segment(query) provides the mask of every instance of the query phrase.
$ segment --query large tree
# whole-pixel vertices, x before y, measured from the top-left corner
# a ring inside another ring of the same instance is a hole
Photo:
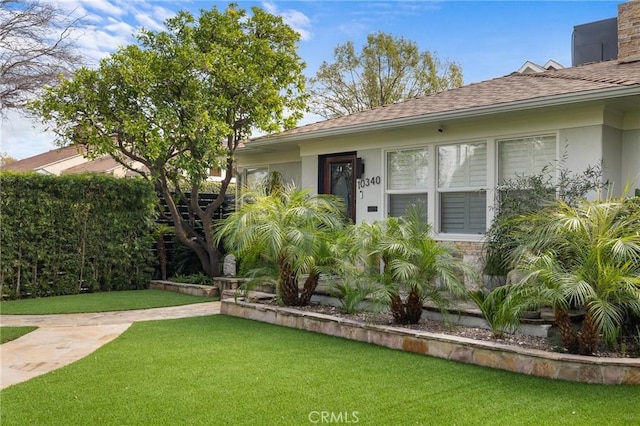
[[[69,76],[73,70],[81,64],[81,58],[76,51],[71,31],[79,25],[79,20],[72,18],[66,11],[51,4],[28,0],[0,0],[0,111],[11,109],[23,110],[28,99],[39,93],[43,86],[57,84],[60,75]]]
[[[415,42],[384,33],[380,32],[367,36],[367,44],[357,53],[352,41],[337,46],[334,50],[334,63],[323,62],[314,78],[310,79],[311,108],[314,112],[326,118],[331,118],[369,109],[407,99],[461,86],[463,82],[461,68],[457,63],[440,60],[435,54],[428,51],[420,51]]]
[[[84,144],[91,156],[111,155],[120,163],[154,182],[168,203],[178,240],[196,253],[206,274],[213,276],[219,273],[219,254],[213,238],[214,212],[221,206],[234,171],[234,154],[239,144],[256,128],[269,132],[294,126],[305,106],[303,63],[296,52],[299,36],[278,17],[254,7],[251,14],[232,3],[225,11],[202,10],[198,19],[184,11],[165,22],[167,30],[161,32],[141,31],[137,37],[139,44],[125,47],[101,61],[97,70],[81,68],[72,78],[49,90],[32,106],[46,121],[51,123],[63,143]],[[198,192],[212,167],[227,170],[217,198],[203,209],[197,205]],[[189,211],[189,220],[182,220],[175,199],[186,201]],[[195,229],[196,218],[203,225],[201,230]],[[145,166],[141,170],[132,161]]]

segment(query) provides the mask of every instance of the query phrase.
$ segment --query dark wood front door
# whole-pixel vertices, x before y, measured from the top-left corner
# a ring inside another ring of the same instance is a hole
[[[344,153],[340,154],[323,156],[321,159],[321,193],[330,194],[335,195],[343,200],[345,208],[345,215],[355,224],[355,205],[356,183],[355,173],[356,167],[356,153]]]

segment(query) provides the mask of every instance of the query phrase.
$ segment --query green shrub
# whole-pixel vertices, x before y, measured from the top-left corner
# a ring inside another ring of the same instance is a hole
[[[148,182],[138,179],[119,179],[102,175],[85,175],[53,176],[34,173],[5,173],[0,173],[0,220],[1,258],[0,279],[1,293],[11,298],[73,294],[83,291],[100,291],[137,289],[145,287],[149,281],[153,259],[151,253],[156,197],[153,188]]]
[[[346,283],[341,281],[332,285],[330,292],[333,296],[338,298],[341,304],[340,309],[344,314],[354,314],[363,310],[362,305],[372,293],[376,291],[375,286],[364,281],[358,281],[351,283]]]
[[[170,281],[187,284],[212,285],[212,279],[206,275],[202,273],[194,273],[196,274],[184,275],[175,275],[171,277]]]

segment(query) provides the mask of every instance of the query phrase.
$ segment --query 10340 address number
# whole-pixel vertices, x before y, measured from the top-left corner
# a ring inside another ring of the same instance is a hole
[[[375,185],[380,185],[381,183],[381,177],[379,176],[375,176],[375,177],[359,179],[358,182],[358,189],[363,189],[363,188]]]

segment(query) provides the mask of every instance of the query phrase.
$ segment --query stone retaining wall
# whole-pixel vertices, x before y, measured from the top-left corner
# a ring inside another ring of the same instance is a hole
[[[396,349],[525,374],[549,378],[579,382],[609,384],[631,384],[640,385],[640,359],[590,357],[557,353],[522,348],[459,337],[388,326],[369,324],[347,319],[282,307],[251,303],[239,300],[226,299],[221,302],[221,314],[239,317],[365,342]]]
[[[212,286],[195,284],[179,283],[170,281],[156,280],[152,280],[150,284],[149,288],[154,289],[170,291],[202,297],[219,297],[220,293],[219,288]]]

